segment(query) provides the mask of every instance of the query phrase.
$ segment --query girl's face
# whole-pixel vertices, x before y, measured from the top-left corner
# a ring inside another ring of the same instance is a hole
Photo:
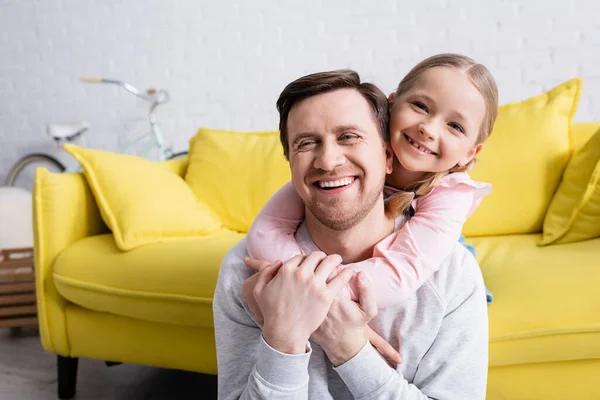
[[[462,166],[472,160],[481,149],[483,144],[476,144],[486,111],[484,99],[464,72],[454,68],[442,67],[435,67],[424,71],[411,88],[396,98],[391,111],[390,122],[390,136],[391,146],[400,164],[404,169],[415,172],[438,172],[447,171],[457,165]]]

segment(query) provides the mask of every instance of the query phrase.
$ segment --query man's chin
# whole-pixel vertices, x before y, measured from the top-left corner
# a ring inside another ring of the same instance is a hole
[[[340,231],[346,230],[351,228],[358,224],[370,213],[379,200],[383,206],[383,179],[381,185],[375,190],[367,193],[361,192],[354,194],[350,192],[346,195],[342,196],[325,196],[313,195],[305,204],[307,208],[307,212],[313,215],[315,220],[325,227],[333,230]]]
[[[337,231],[343,231],[351,228],[363,219],[364,215],[355,208],[347,207],[343,207],[338,201],[338,204],[334,206],[324,207],[322,203],[315,207],[309,206],[309,210],[317,221],[325,227]]]

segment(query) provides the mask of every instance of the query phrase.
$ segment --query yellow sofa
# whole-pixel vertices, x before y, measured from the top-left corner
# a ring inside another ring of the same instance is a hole
[[[39,323],[43,348],[58,355],[59,394],[63,399],[73,396],[78,357],[140,364],[217,374],[211,303],[221,258],[241,238],[270,194],[290,177],[276,132],[247,133],[201,130],[191,142],[189,158],[158,164],[108,153],[86,159],[87,150],[70,149],[84,167],[85,174],[54,174],[42,169],[37,170],[34,191],[34,241]],[[489,308],[490,343],[488,399],[600,399],[600,228],[600,187],[593,182],[600,177],[600,155],[595,147],[600,141],[600,123],[572,123],[582,83],[576,79],[526,101],[502,106],[492,134],[472,174],[475,179],[492,182],[493,192],[466,223],[463,231],[469,243],[475,246],[486,284],[495,297]],[[554,210],[569,213],[568,202],[554,202],[567,192],[573,199],[573,182],[583,175],[586,202],[578,216],[581,229],[554,242],[564,231],[551,233],[564,216],[547,223]],[[584,169],[579,154],[590,155]],[[153,196],[153,190],[164,190]]]
[[[245,234],[223,228],[211,235],[185,238],[142,246],[126,252],[119,249],[112,234],[105,224],[87,180],[83,174],[55,174],[38,168],[34,190],[34,225],[36,284],[41,339],[44,349],[59,356],[59,391],[62,398],[73,396],[77,357],[83,357],[115,362],[133,363],[213,374],[217,373],[211,302],[221,258]],[[596,399],[600,398],[600,256],[600,239],[542,247],[537,246],[541,232],[526,234],[468,235],[467,242],[475,245],[486,284],[495,296],[489,308],[490,332],[490,363],[487,399]],[[580,148],[600,126],[596,123],[574,124],[574,147]],[[163,166],[183,177],[187,174],[188,159],[167,162]]]

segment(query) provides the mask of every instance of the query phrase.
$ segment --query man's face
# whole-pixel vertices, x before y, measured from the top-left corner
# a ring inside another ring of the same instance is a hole
[[[379,134],[369,103],[355,89],[341,89],[308,98],[294,105],[290,111],[287,123],[291,172],[293,185],[306,205],[307,213],[311,213],[326,227],[336,230],[346,230],[358,223],[372,210],[377,201],[383,201],[382,194],[386,173],[390,173],[392,166],[392,153]]]

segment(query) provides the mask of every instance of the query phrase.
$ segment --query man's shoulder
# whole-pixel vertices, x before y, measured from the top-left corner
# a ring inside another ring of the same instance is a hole
[[[246,248],[246,240],[245,238],[241,240],[228,251],[222,259],[218,275],[217,286],[234,287],[241,289],[241,283],[252,274],[249,268],[245,266],[243,260],[248,254]]]
[[[477,262],[471,253],[461,244],[457,242],[450,254],[441,264],[439,269],[432,277],[429,281],[440,297],[442,301],[448,305],[454,301],[460,302],[470,296],[475,292],[481,292],[482,297],[482,301],[485,301],[485,289],[480,268]]]

